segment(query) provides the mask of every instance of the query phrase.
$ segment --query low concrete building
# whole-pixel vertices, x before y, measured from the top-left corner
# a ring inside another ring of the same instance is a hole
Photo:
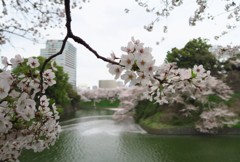
[[[99,80],[99,88],[114,88],[118,87],[118,82],[117,84],[116,80]]]

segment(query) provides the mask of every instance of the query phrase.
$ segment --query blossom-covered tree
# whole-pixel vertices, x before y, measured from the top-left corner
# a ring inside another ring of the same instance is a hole
[[[123,79],[126,85],[128,83],[131,85],[139,85],[145,89],[142,93],[142,99],[147,99],[161,105],[166,104],[180,103],[186,106],[181,111],[188,116],[193,111],[199,110],[203,108],[185,101],[191,99],[201,102],[209,107],[203,109],[207,110],[209,111],[202,111],[203,115],[200,115],[201,119],[196,127],[199,131],[204,132],[212,133],[211,128],[215,129],[223,127],[224,123],[229,123],[225,125],[232,125],[237,123],[237,120],[231,120],[237,116],[228,110],[227,110],[225,106],[220,103],[216,104],[209,103],[208,98],[209,95],[213,94],[218,96],[224,100],[228,100],[233,91],[224,83],[216,78],[211,76],[209,71],[205,70],[202,65],[196,65],[192,68],[185,69],[177,67],[175,63],[168,63],[158,66],[155,65],[155,61],[151,54],[151,48],[143,46],[145,45],[139,41],[132,38],[132,40],[128,43],[126,47],[121,47],[122,51],[126,53],[121,56],[123,57],[117,57],[112,54],[110,58],[114,61],[119,60],[119,65],[108,64],[109,72],[116,76],[114,77]],[[208,119],[204,117],[213,117],[206,114],[216,112],[222,112],[220,118],[215,121],[221,122],[214,126],[209,126],[201,123]],[[128,93],[124,93],[123,98],[127,99],[133,103],[131,100],[131,95],[125,95]],[[138,96],[135,93],[134,96]]]
[[[222,76],[222,78],[221,79],[225,81],[234,91],[235,92],[240,92],[240,88],[239,84],[240,80],[240,72],[239,74],[240,68],[240,46],[233,46],[227,45],[229,46],[217,46],[212,49],[212,52],[215,57],[219,60],[221,67],[219,70],[219,71]]]
[[[23,149],[32,149],[36,152],[39,152],[53,144],[54,144],[60,132],[60,127],[58,123],[59,116],[54,103],[50,103],[49,98],[44,94],[47,88],[55,84],[55,75],[52,68],[43,71],[42,76],[36,68],[40,65],[38,59],[34,58],[29,58],[27,62],[19,55],[16,55],[16,57],[11,59],[10,63],[5,56],[3,59],[4,68],[0,74],[0,123],[0,161],[17,161]],[[15,74],[8,70],[8,66],[16,68],[25,64],[29,67],[28,72],[24,73]]]
[[[0,25],[0,45],[10,41],[9,36],[13,34],[30,40],[37,41],[41,37],[45,36],[42,31],[51,28],[63,28],[64,19],[65,15],[64,6],[65,0],[45,0],[41,1],[21,0],[1,0],[0,3],[0,18],[2,22]],[[194,26],[197,22],[202,21],[205,19],[212,20],[219,16],[226,15],[225,17],[227,21],[226,26],[226,30],[219,35],[214,38],[217,39],[221,36],[238,27],[239,26],[240,14],[239,15],[240,7],[240,3],[236,0],[228,1],[230,0],[225,0],[218,4],[218,0],[211,1],[203,0],[196,0],[194,7],[195,7],[195,11],[189,17],[189,25]],[[156,1],[150,0],[151,1],[141,0],[135,0],[136,4],[141,7],[149,14],[151,14],[155,17],[153,21],[143,27],[148,31],[153,31],[155,23],[164,22],[160,20],[167,19],[175,9],[180,7],[190,2],[186,0],[160,0]],[[70,7],[73,9],[77,8],[82,9],[86,3],[90,2],[90,0],[72,0]],[[211,11],[215,7],[214,2],[222,7],[218,14]],[[163,32],[167,32],[168,28],[167,24],[162,24],[162,28]],[[125,12],[129,13],[130,10],[126,4]]]
[[[45,93],[51,99],[53,103],[54,101],[56,105],[59,111],[60,110],[66,112],[68,112],[76,106],[77,106],[77,100],[80,100],[80,96],[77,95],[70,83],[68,83],[68,75],[65,71],[64,73],[63,67],[62,67],[51,61],[51,64],[48,65],[47,68],[54,67],[55,69],[55,80],[57,80],[56,84],[55,84],[47,89]],[[42,65],[46,59],[46,58],[39,56],[38,57],[27,59],[26,57],[24,64],[13,69],[12,71],[14,75],[18,75],[22,73],[27,74],[29,71],[29,66],[38,70],[40,70]]]
[[[0,0],[0,18],[2,23],[0,25],[0,45],[5,43],[10,42],[9,35],[15,35],[34,41],[38,41],[40,38],[45,36],[42,31],[45,30],[49,30],[49,28],[64,28],[64,19],[65,15],[64,8],[64,0],[50,0],[36,1],[26,0],[28,1],[22,0]],[[85,0],[77,1],[79,0],[72,0],[71,8],[77,8],[81,9],[85,3],[90,2]]]
[[[197,111],[202,114],[199,120],[196,124],[196,127],[199,131],[204,132],[212,133],[223,126],[224,124],[229,125],[236,124],[237,120],[233,120],[237,116],[229,110],[224,105],[220,104],[212,103],[208,100],[208,96],[213,94],[218,96],[224,100],[228,100],[233,91],[224,83],[211,75],[210,72],[205,70],[202,65],[196,65],[192,68],[184,69],[180,69],[173,63],[168,63],[158,66],[155,65],[155,61],[151,54],[151,48],[143,46],[145,45],[139,41],[133,38],[126,46],[121,48],[124,53],[121,57],[114,56],[116,54],[111,53],[111,60],[119,62],[119,65],[109,63],[107,66],[111,74],[115,75],[115,79],[121,78],[126,83],[124,84],[137,85],[142,88],[129,88],[118,92],[118,97],[120,100],[120,107],[124,108],[124,109],[115,113],[114,118],[121,118],[129,112],[132,112],[139,101],[144,99],[148,99],[160,105],[167,104],[181,103],[185,106],[180,110],[182,114],[188,116]],[[222,112],[220,118],[215,122],[220,122],[213,126],[208,126],[206,120],[210,120],[211,115],[206,114],[216,112]],[[95,99],[100,98],[105,95],[103,90],[97,90],[92,93]],[[201,102],[204,107],[190,103],[192,102],[185,102],[190,99]]]

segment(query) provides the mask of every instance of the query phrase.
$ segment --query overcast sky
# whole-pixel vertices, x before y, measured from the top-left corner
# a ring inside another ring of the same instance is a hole
[[[214,21],[206,21],[199,23],[194,27],[190,27],[188,24],[188,18],[194,11],[194,5],[192,0],[188,0],[185,4],[174,11],[168,19],[161,19],[159,23],[154,26],[154,30],[151,32],[147,32],[143,26],[149,24],[155,17],[151,14],[147,14],[142,8],[138,7],[134,0],[106,0],[96,1],[92,0],[91,2],[84,5],[82,10],[75,10],[72,12],[73,22],[72,26],[74,34],[81,37],[97,51],[102,56],[108,57],[113,50],[119,56],[123,53],[119,50],[121,46],[126,46],[131,37],[133,36],[145,43],[145,45],[153,48],[153,53],[157,64],[161,64],[164,60],[167,51],[174,47],[182,48],[190,39],[201,37],[209,39],[209,43],[216,45],[225,45],[230,44],[234,45],[239,44],[239,28],[231,32],[217,41],[214,40],[214,36],[220,34],[224,29],[227,22],[220,16]],[[96,59],[94,55],[78,44],[70,41],[77,49],[77,85],[81,86],[84,85],[91,87],[98,84],[98,80],[112,79],[115,77],[108,73],[108,69],[106,67],[106,63],[100,60]],[[41,48],[45,48],[45,40],[41,40],[39,44],[34,44],[21,38],[14,38],[12,40],[12,45],[6,45],[2,46],[0,51],[2,56],[12,57],[16,54],[20,54],[25,57],[38,56]],[[46,34],[50,34],[45,39],[63,39],[63,35],[60,34],[61,30],[48,30]],[[167,25],[169,29],[167,34],[163,34],[161,26],[163,25]],[[127,8],[130,10],[127,15],[124,10]],[[218,7],[219,3],[211,5]],[[156,46],[156,42],[161,43]],[[165,40],[161,41],[164,36]],[[221,11],[216,11],[217,13]]]

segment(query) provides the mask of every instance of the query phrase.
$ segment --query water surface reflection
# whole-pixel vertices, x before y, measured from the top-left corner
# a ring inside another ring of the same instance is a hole
[[[158,136],[146,134],[139,126],[135,124],[131,118],[122,122],[117,122],[112,119],[111,115],[111,111],[92,112],[88,111],[87,115],[83,115],[84,112],[79,113],[82,115],[75,115],[73,119],[66,120],[61,123],[63,126],[63,130],[58,141],[51,148],[40,153],[34,153],[30,151],[25,152],[20,161],[27,162],[239,162],[240,156],[239,152],[240,144],[240,136]]]

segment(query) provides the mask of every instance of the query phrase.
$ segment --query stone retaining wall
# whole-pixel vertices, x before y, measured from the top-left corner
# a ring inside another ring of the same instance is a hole
[[[206,135],[208,134],[201,133],[195,130],[197,129],[194,128],[170,128],[156,129],[150,128],[144,125],[140,125],[144,130],[150,134],[163,135]],[[225,128],[218,131],[217,135],[240,135],[240,128]]]

